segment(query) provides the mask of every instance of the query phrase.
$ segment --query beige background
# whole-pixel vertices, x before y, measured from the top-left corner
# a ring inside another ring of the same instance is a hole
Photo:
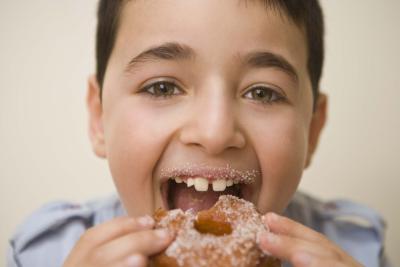
[[[84,100],[87,75],[94,70],[94,40],[96,0],[70,0],[66,1],[42,0],[0,0],[0,209],[1,213],[0,236],[0,255],[5,255],[6,241],[17,224],[26,216],[45,202],[62,199],[82,201],[95,197],[106,195],[114,190],[106,163],[95,158],[90,149],[86,131],[87,119]],[[399,71],[400,51],[400,21],[398,16],[400,1],[394,0],[377,1],[373,0],[322,0],[325,9],[327,29],[326,39],[327,55],[322,87],[329,94],[331,103],[329,121],[312,168],[305,172],[302,188],[321,198],[348,198],[365,203],[378,210],[384,215],[389,225],[387,243],[388,251],[393,262],[400,266],[399,244],[400,238],[399,188],[400,184],[399,154],[400,150],[400,75]]]

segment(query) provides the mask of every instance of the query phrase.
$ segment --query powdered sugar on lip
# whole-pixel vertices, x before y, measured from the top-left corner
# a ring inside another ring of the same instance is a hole
[[[216,166],[200,165],[196,165],[187,163],[179,167],[167,168],[161,170],[161,180],[165,181],[172,177],[181,177],[186,178],[197,177],[201,177],[206,178],[210,180],[220,179],[231,180],[246,184],[250,184],[255,182],[256,178],[260,176],[260,172],[256,170],[239,170],[232,167],[228,164],[225,166]]]

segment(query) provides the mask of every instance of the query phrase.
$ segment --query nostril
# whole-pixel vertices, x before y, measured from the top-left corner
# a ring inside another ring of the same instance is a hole
[[[236,130],[234,135],[232,143],[233,143],[232,148],[244,148],[246,144],[246,140],[245,136],[242,131],[238,130]]]
[[[195,148],[201,148],[209,154],[213,155],[217,155],[227,150],[240,149],[245,147],[246,143],[246,139],[244,133],[237,126],[236,128],[234,124],[221,122],[217,124],[211,121],[207,121],[200,126],[199,123],[195,123],[188,125],[184,126],[181,130],[179,136],[180,141],[187,146],[191,146]]]

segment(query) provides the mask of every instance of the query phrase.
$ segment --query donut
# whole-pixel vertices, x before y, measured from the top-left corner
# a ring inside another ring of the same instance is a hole
[[[170,210],[171,211],[157,210],[154,216],[156,223],[156,228],[167,228],[176,234],[176,238],[169,246],[166,250],[152,257],[150,262],[152,267],[253,267],[276,267],[281,266],[280,261],[274,258],[268,256],[259,249],[257,242],[258,235],[268,230],[262,222],[261,215],[257,212],[255,207],[251,202],[229,195],[221,195],[215,205],[207,210],[200,211],[196,214],[190,209],[184,212],[180,209]]]

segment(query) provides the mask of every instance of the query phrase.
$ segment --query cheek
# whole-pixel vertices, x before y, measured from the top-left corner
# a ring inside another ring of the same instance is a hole
[[[298,185],[305,163],[307,142],[306,133],[303,121],[299,116],[294,113],[290,113],[286,116],[271,118],[264,122],[255,134],[256,143],[255,147],[262,173],[262,185],[260,193],[258,197],[258,204],[260,211],[264,212],[269,211],[281,212],[286,207]]]
[[[113,179],[123,203],[129,214],[134,215],[138,213],[142,214],[152,210],[155,204],[155,197],[153,175],[154,168],[170,135],[170,131],[157,112],[146,111],[139,103],[130,103],[127,101],[121,101],[118,105],[114,105],[111,109],[113,113],[106,113],[105,122],[105,137],[106,141],[107,157]],[[133,205],[140,202],[148,206],[138,205]],[[144,211],[137,210],[141,208],[146,210]]]

